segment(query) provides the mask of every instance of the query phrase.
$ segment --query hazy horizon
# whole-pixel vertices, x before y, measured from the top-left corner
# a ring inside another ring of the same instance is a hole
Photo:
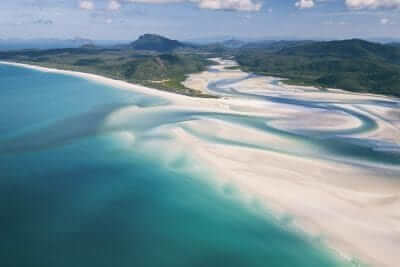
[[[400,35],[400,2],[396,0],[253,0],[90,0],[15,0],[3,0],[0,6],[0,39],[19,38],[23,39],[44,38],[69,39],[77,37],[99,40],[132,40],[144,33],[155,33],[175,39],[186,40],[212,38],[224,36],[230,36],[240,39],[343,39],[355,38],[372,39],[378,38],[383,39],[389,38],[398,39]]]
[[[355,36],[344,38],[316,38],[307,38],[284,36],[275,36],[257,37],[251,38],[243,36],[199,36],[196,38],[180,39],[154,32],[144,32],[140,34],[132,39],[96,39],[86,38],[79,36],[68,38],[45,37],[39,38],[0,38],[0,41],[7,42],[7,41],[14,42],[29,42],[52,41],[60,41],[89,40],[95,42],[106,42],[118,44],[121,43],[128,43],[134,41],[142,35],[147,34],[153,34],[162,36],[171,39],[175,39],[183,42],[204,43],[221,42],[225,41],[234,40],[246,42],[269,41],[299,41],[303,40],[322,41],[331,41],[342,40],[359,39],[374,42],[379,42],[383,43],[390,42],[400,42],[400,38],[388,37],[361,37]]]

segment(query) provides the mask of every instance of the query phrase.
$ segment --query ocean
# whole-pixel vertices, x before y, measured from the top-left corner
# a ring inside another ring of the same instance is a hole
[[[194,164],[189,156],[166,165],[160,155],[144,152],[138,146],[127,144],[123,130],[105,131],[103,125],[109,115],[125,107],[141,108],[168,105],[165,100],[115,88],[71,76],[43,72],[12,66],[0,65],[0,210],[1,218],[0,267],[94,267],[105,266],[109,267],[208,266],[250,267],[254,266],[283,267],[345,267],[354,265],[339,259],[325,247],[322,238],[311,238],[290,228],[290,216],[277,218],[257,206],[246,205],[227,190],[222,192],[213,185],[210,172],[200,164],[195,171],[187,165]],[[179,120],[180,113],[176,113],[173,120]],[[131,121],[133,133],[136,121]]]

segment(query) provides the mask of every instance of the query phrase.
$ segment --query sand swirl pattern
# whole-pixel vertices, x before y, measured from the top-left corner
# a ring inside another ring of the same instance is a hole
[[[191,75],[184,84],[188,87],[220,95],[220,99],[198,99],[163,92],[104,78],[95,75],[36,68],[49,72],[64,73],[104,85],[126,90],[126,95],[134,94],[133,99],[120,98],[111,105],[97,105],[76,115],[71,114],[50,120],[44,125],[3,137],[0,142],[0,156],[15,157],[31,153],[43,153],[79,142],[89,146],[92,139],[110,138],[113,149],[137,153],[162,161],[168,170],[196,172],[206,165],[207,175],[201,175],[200,180],[211,183],[216,191],[228,198],[233,198],[249,209],[265,210],[277,220],[314,238],[320,240],[356,266],[352,259],[359,259],[363,262],[378,266],[396,267],[400,259],[397,252],[400,242],[400,132],[400,100],[393,98],[371,95],[354,94],[337,90],[283,85],[281,79],[257,76],[228,68],[236,65],[233,61],[214,59],[218,64],[205,72]]]

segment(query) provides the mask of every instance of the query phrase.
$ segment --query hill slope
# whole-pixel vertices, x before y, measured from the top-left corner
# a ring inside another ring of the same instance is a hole
[[[305,40],[299,41],[283,41],[285,40],[279,41],[273,41],[267,40],[265,41],[253,42],[245,44],[242,48],[249,49],[264,49],[268,50],[272,52],[280,51],[282,49],[299,46],[309,44],[314,42],[312,41]]]
[[[144,50],[162,52],[168,52],[172,51],[177,48],[183,47],[187,46],[186,45],[178,41],[169,39],[165,37],[159,35],[151,34],[145,34],[141,36],[135,41],[130,44],[130,47],[136,50]]]
[[[354,59],[367,58],[371,59],[374,58],[378,60],[386,60],[391,62],[400,63],[400,50],[395,49],[391,46],[374,43],[358,39],[353,39],[349,40],[324,42],[318,42],[287,48],[279,51],[279,54],[284,55],[292,55],[310,57],[332,57],[344,59]]]
[[[103,76],[138,84],[191,96],[210,97],[210,95],[206,95],[201,92],[184,87],[181,82],[185,80],[187,74],[203,71],[211,62],[207,60],[204,56],[184,53],[180,54],[176,53],[163,54],[157,53],[143,53],[129,49],[103,49],[88,47],[81,47],[83,48],[71,49],[36,50],[24,51],[20,51],[0,52],[0,60],[12,61],[53,68],[63,69],[98,74]]]
[[[267,49],[262,49],[242,50],[236,57],[238,62],[245,70],[261,74],[290,78],[289,83],[326,87],[337,88],[353,91],[386,94],[400,96],[400,49],[392,46],[379,44],[356,39],[351,40],[322,42],[316,42],[292,47],[284,48],[276,52],[272,52]]]

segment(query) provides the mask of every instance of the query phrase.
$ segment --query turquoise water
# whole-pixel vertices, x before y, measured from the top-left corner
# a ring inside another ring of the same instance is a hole
[[[318,240],[311,240],[289,230],[287,220],[280,221],[266,215],[262,210],[242,205],[232,190],[219,191],[204,178],[210,174],[205,170],[189,171],[183,165],[190,164],[190,160],[182,160],[170,167],[166,166],[156,157],[145,156],[134,146],[125,146],[116,140],[114,131],[104,131],[102,125],[105,118],[112,112],[129,105],[145,108],[151,106],[168,104],[161,99],[119,90],[77,78],[0,65],[0,209],[1,215],[0,266],[9,267],[27,266],[31,267],[154,266],[208,266],[328,267],[349,266],[333,257]],[[133,129],[136,121],[131,121]]]
[[[361,125],[355,128],[335,130],[316,130],[302,129],[290,131],[276,128],[272,126],[268,125],[268,120],[263,120],[252,118],[241,118],[234,116],[228,120],[240,120],[240,124],[245,125],[263,131],[297,140],[313,148],[318,153],[305,153],[302,151],[300,156],[306,156],[312,158],[326,158],[330,160],[351,161],[355,164],[381,164],[395,166],[400,166],[400,147],[397,143],[371,139],[361,138],[358,135],[370,132],[376,130],[378,126],[376,120],[376,116],[390,124],[392,123],[377,114],[373,114],[359,106],[362,105],[376,106],[377,108],[388,107],[400,112],[400,100],[396,98],[389,100],[346,100],[338,101],[316,100],[310,100],[298,98],[291,96],[275,96],[244,92],[237,90],[231,86],[238,82],[257,76],[250,73],[247,77],[234,79],[223,79],[213,82],[208,85],[208,90],[218,95],[238,97],[249,99],[255,99],[269,103],[276,103],[313,110],[329,112],[339,112],[360,121]],[[259,148],[274,151],[277,149],[272,149],[266,144],[262,145],[246,144],[252,148]],[[289,148],[283,148],[278,151],[284,153],[298,155]],[[222,142],[222,140],[215,140],[214,137],[205,137],[209,139],[213,139],[218,142]],[[380,150],[381,146],[387,150]],[[224,141],[233,144],[230,140]],[[394,124],[394,128],[398,127]]]

